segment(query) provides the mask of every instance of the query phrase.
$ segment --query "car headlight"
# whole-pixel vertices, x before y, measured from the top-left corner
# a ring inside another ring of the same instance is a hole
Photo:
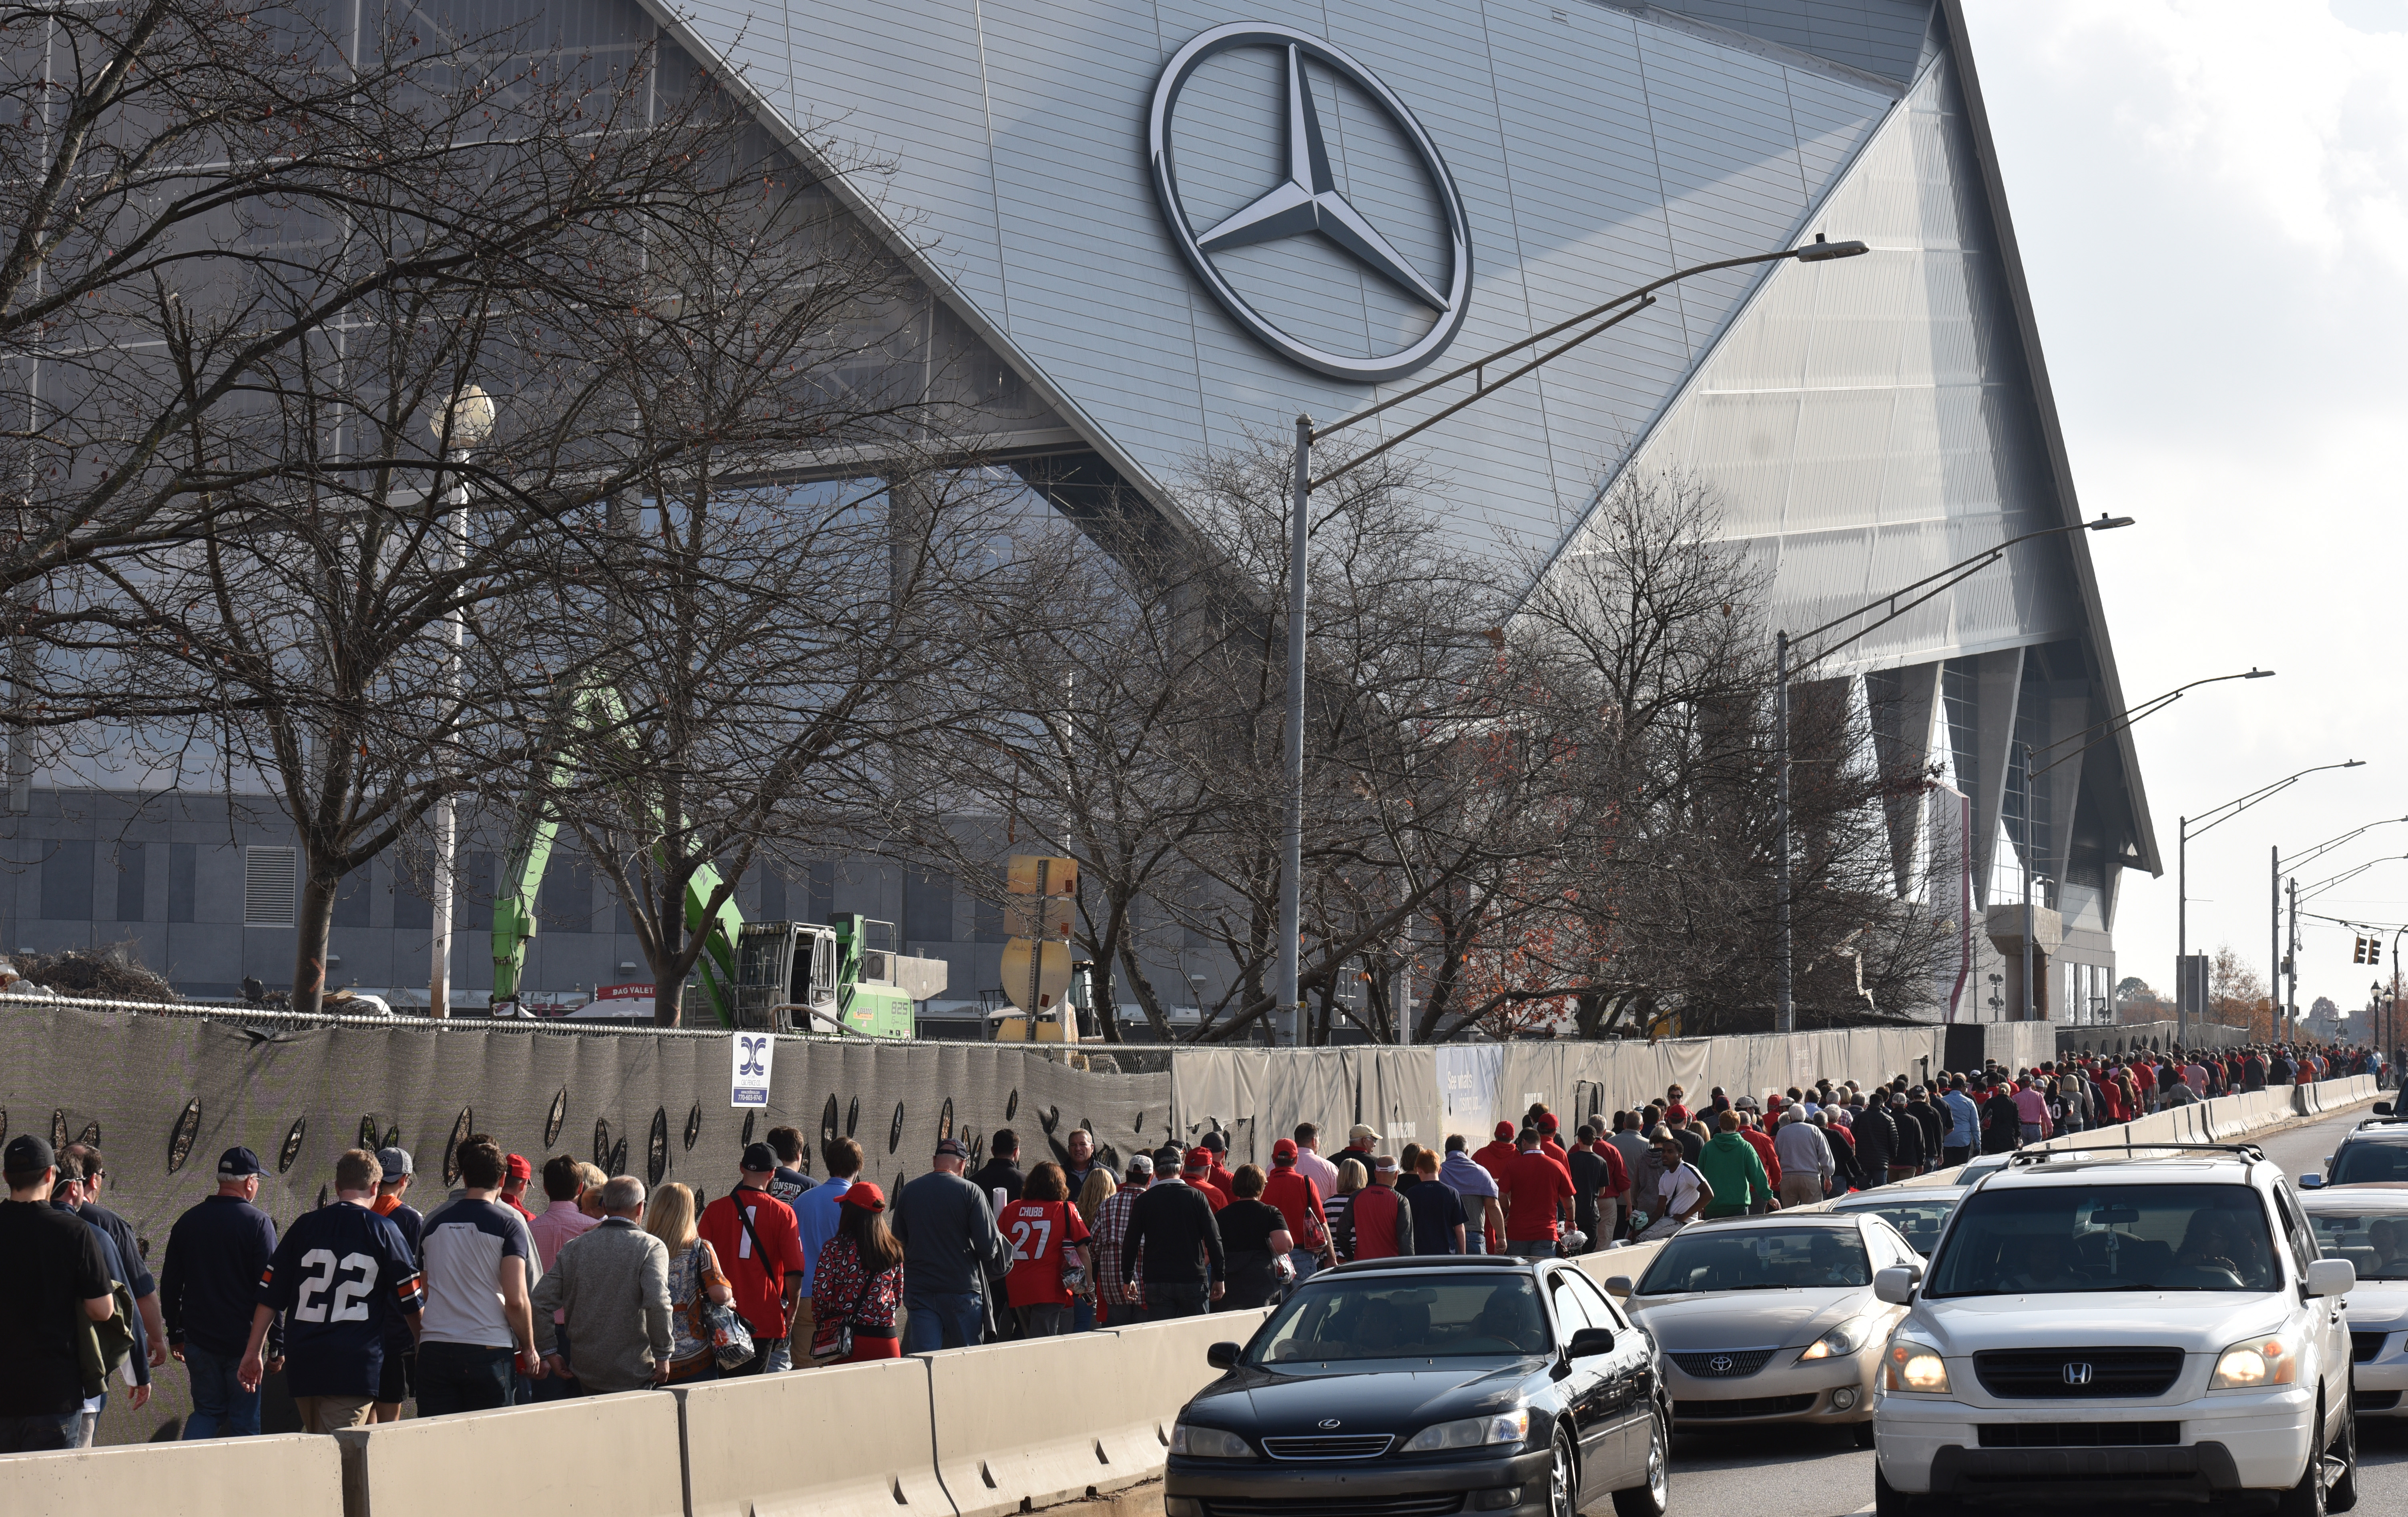
[[[1526,1442],[1528,1437],[1529,1412],[1526,1407],[1509,1413],[1456,1420],[1427,1426],[1406,1442],[1400,1452],[1408,1453],[1428,1453]]]
[[[1951,1390],[1944,1360],[1936,1347],[1909,1338],[1894,1338],[1884,1358],[1884,1388],[1890,1392],[1943,1395]]]
[[[2268,1335],[2254,1338],[2226,1348],[2219,1356],[2209,1388],[2213,1390],[2232,1389],[2255,1389],[2296,1383],[2299,1371],[2298,1353],[2287,1335]]]
[[[1852,1354],[1859,1350],[1866,1340],[1868,1324],[1864,1319],[1856,1319],[1839,1324],[1808,1346],[1799,1356],[1800,1363]]]
[[[1169,1453],[1207,1458],[1249,1459],[1255,1456],[1252,1446],[1244,1438],[1226,1430],[1180,1422],[1173,1424]]]

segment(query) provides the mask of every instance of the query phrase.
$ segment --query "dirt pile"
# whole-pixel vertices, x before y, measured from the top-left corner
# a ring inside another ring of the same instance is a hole
[[[183,999],[166,980],[142,965],[127,944],[96,951],[70,950],[56,953],[13,955],[0,962],[0,979],[13,975],[18,982],[8,988],[22,992],[38,986],[62,995],[90,998],[173,1003]]]

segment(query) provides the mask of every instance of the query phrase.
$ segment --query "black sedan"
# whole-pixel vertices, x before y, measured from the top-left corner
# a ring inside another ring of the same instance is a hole
[[[1210,1362],[1226,1373],[1186,1403],[1173,1430],[1165,1489],[1166,1517],[1444,1517],[1459,1512],[1567,1517],[1609,1494],[1623,1517],[1661,1517],[1669,1496],[1669,1407],[1656,1345],[1597,1285],[1569,1262],[1479,1256],[1406,1256],[1340,1267],[1298,1284],[1246,1344],[1214,1344]]]

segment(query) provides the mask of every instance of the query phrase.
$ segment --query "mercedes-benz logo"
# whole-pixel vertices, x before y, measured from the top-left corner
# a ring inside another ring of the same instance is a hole
[[[1709,1367],[1717,1376],[1729,1373],[1735,1362],[1729,1355],[1716,1355],[1709,1361]]]
[[[1434,142],[1401,99],[1365,66],[1326,42],[1292,28],[1241,21],[1208,30],[1190,40],[1166,64],[1154,93],[1148,123],[1148,156],[1161,213],[1182,256],[1235,321],[1268,346],[1303,366],[1338,379],[1374,383],[1410,374],[1446,348],[1465,320],[1472,270],[1469,220],[1459,193]],[[1180,194],[1171,147],[1171,124],[1183,89],[1197,67],[1218,53],[1249,47],[1279,50],[1283,59],[1284,177],[1253,201],[1200,232],[1190,222]],[[1332,352],[1284,332],[1254,308],[1216,266],[1214,255],[1239,247],[1316,234],[1433,314],[1432,325],[1402,351],[1363,357]],[[1386,114],[1421,168],[1444,222],[1450,266],[1443,285],[1431,279],[1391,243],[1337,186],[1306,66],[1308,59],[1357,88]]]
[[[2093,1377],[2093,1366],[2087,1363],[2069,1362],[2063,1366],[2063,1381],[2070,1386],[2084,1386],[2089,1384]]]
[[[1317,1426],[1323,1430],[1332,1430],[1341,1426],[1341,1419],[1328,1418],[1318,1422]]]

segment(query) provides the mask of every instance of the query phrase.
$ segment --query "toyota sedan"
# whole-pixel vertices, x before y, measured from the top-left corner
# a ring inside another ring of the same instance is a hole
[[[1208,1357],[1224,1374],[1187,1403],[1174,1425],[1167,1462],[1165,1517],[1270,1517],[1311,1509],[1367,1517],[1442,1517],[1462,1512],[1520,1517],[1567,1517],[1609,1496],[1621,1517],[1660,1517],[1669,1500],[1669,1410],[1654,1343],[1595,1284],[1569,1263],[1478,1255],[1386,1258],[1321,1272],[1297,1287],[1245,1344],[1214,1344]]]
[[[1676,1424],[1688,1431],[1728,1424],[1787,1422],[1848,1427],[1860,1446],[1870,1447],[1874,1381],[1884,1342],[1902,1309],[1877,1300],[1871,1289],[1874,1271],[1894,1265],[1920,1265],[1920,1259],[1893,1226],[1875,1214],[1798,1213],[1734,1218],[1694,1224],[1670,1238],[1637,1282],[1616,1276],[1608,1291],[1627,1295],[1631,1318],[1652,1333],[1663,1352]]]

